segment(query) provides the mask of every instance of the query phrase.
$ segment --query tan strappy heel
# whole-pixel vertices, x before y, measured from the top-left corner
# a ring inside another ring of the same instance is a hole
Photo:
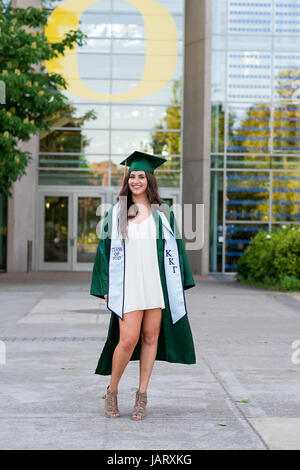
[[[146,414],[147,396],[147,392],[139,392],[139,390],[137,390],[136,395],[136,399],[132,415],[132,419],[138,421],[146,418]]]
[[[109,386],[107,386],[107,389],[105,397],[105,416],[109,418],[116,418],[120,417],[117,400],[117,396],[118,392],[117,390],[113,391],[109,390]]]

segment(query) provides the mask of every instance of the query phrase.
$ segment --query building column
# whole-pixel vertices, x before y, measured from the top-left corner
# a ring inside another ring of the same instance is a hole
[[[36,213],[38,202],[37,196],[38,182],[38,137],[34,136],[27,142],[20,142],[19,147],[24,151],[29,151],[33,157],[26,170],[26,175],[23,175],[20,180],[13,183],[11,189],[12,197],[8,198],[7,249],[7,272],[22,271],[27,271],[27,241],[32,240],[32,269],[36,270],[35,250],[34,249],[36,241]],[[40,6],[40,0],[12,0],[12,6],[19,8],[26,8],[30,6],[36,7]]]
[[[209,231],[210,189],[210,142],[211,120],[210,79],[211,55],[211,0],[186,0],[185,11],[185,59],[184,82],[184,106],[183,121],[184,125],[183,138],[183,167],[182,200],[184,204],[204,204],[204,246],[201,250],[187,251],[193,274],[207,274],[209,270]]]
[[[26,174],[18,181],[14,182],[11,188],[12,193],[12,197],[8,199],[7,256],[7,272],[19,271],[27,272],[27,241],[32,240],[32,269],[36,271],[36,261],[34,256],[36,239],[36,211],[38,203],[37,195],[38,183],[38,137],[34,136],[28,142],[24,143],[20,146],[23,151],[28,151],[32,154],[32,159],[26,170]]]

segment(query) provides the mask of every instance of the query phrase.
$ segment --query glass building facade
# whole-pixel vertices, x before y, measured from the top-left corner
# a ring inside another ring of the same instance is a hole
[[[109,0],[80,2],[69,0],[42,3],[49,11],[46,35],[51,42],[60,41],[67,31],[79,27],[87,36],[83,46],[71,50],[59,61],[45,64],[48,72],[57,72],[63,75],[68,84],[67,90],[62,90],[68,99],[69,111],[49,117],[51,130],[40,133],[39,146],[39,235],[40,243],[38,256],[40,269],[90,270],[96,252],[98,241],[96,233],[97,209],[102,203],[114,203],[123,178],[124,168],[119,163],[135,150],[164,156],[167,160],[162,169],[155,171],[163,199],[179,199],[181,172],[183,57],[184,19],[184,0]]]
[[[181,203],[181,191],[192,191],[192,201],[198,203],[205,201],[205,223],[209,230],[202,253],[196,253],[192,261],[197,272],[236,273],[237,262],[258,230],[276,231],[284,224],[300,224],[300,0],[201,0],[197,1],[173,0],[68,0],[54,1],[42,0],[42,5],[49,13],[46,34],[51,42],[61,41],[65,33],[78,27],[87,35],[84,45],[71,50],[63,57],[45,64],[45,72],[58,72],[65,77],[69,87],[62,92],[68,97],[69,111],[49,117],[50,131],[40,132],[38,149],[32,149],[37,165],[38,178],[36,215],[31,218],[35,270],[91,270],[98,242],[96,230],[99,205],[115,202],[124,172],[120,162],[135,149],[166,157],[167,162],[156,171],[161,196],[170,202]],[[2,220],[0,268],[5,269],[5,257],[11,258],[20,248],[6,249],[8,212],[4,201],[0,201],[2,205]],[[186,175],[182,174],[182,149],[183,133],[185,138]],[[23,201],[21,197],[13,204],[19,218],[23,213]],[[206,139],[208,114],[211,118],[210,150]],[[36,172],[27,185],[27,191],[36,189]],[[184,89],[186,93],[185,126],[182,119]],[[210,179],[210,195],[204,184]],[[18,259],[10,263],[20,269]],[[211,82],[207,81],[209,66]],[[184,53],[186,49],[186,57],[184,74]],[[204,22],[211,17],[211,23]]]
[[[214,0],[212,9],[211,102],[212,119],[211,128],[210,266],[210,272],[235,272],[237,261],[247,247],[249,241],[259,230],[276,231],[284,224],[299,224],[300,218],[300,22],[300,0],[258,0],[252,1]]]
[[[135,149],[167,157],[163,170],[157,170],[159,184],[163,187],[179,187],[181,164],[181,113],[183,70],[184,0],[134,1],[110,0],[82,3],[83,12],[77,12],[79,2],[74,2],[74,8],[70,1],[49,2],[55,12],[49,11],[49,24],[55,24],[48,32],[49,40],[55,41],[54,33],[59,35],[72,26],[73,16],[80,17],[79,27],[88,37],[84,45],[74,52],[70,51],[71,59],[68,63],[67,78],[69,87],[66,94],[71,105],[68,114],[52,117],[50,133],[43,132],[40,137],[39,185],[121,186],[123,167],[118,164]],[[77,56],[77,68],[70,65],[73,55]],[[169,31],[163,29],[169,25]]]

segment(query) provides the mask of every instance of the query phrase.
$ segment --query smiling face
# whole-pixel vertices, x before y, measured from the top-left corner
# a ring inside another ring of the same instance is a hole
[[[147,178],[144,171],[131,171],[129,176],[128,183],[129,187],[133,195],[139,195],[143,194],[146,190],[148,183]]]

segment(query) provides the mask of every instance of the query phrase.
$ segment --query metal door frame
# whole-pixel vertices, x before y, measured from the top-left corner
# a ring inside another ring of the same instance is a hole
[[[38,270],[59,270],[74,271],[91,271],[94,263],[81,263],[77,262],[77,231],[78,209],[78,197],[101,197],[102,203],[106,203],[108,198],[106,189],[79,187],[73,188],[67,187],[47,186],[39,187],[38,194],[38,209],[37,232],[37,244],[36,248],[37,264]],[[61,196],[68,197],[68,261],[64,263],[60,262],[47,262],[43,261],[44,249],[44,237],[45,229],[44,225],[45,221],[45,196]]]

